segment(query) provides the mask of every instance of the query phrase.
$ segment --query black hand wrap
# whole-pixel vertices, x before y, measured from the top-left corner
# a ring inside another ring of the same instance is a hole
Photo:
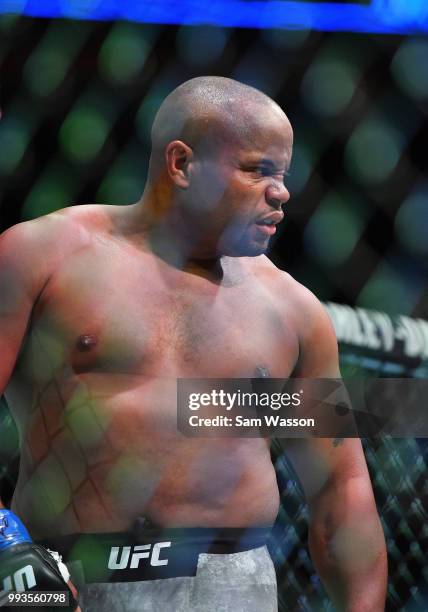
[[[8,589],[0,591],[0,612],[7,611],[13,612],[17,608],[8,606],[8,590],[19,591],[24,590],[28,592],[49,591],[59,591],[68,593],[69,606],[61,607],[23,607],[28,610],[37,611],[75,611],[78,605],[72,592],[64,580],[56,561],[49,551],[42,546],[28,542],[24,542],[0,551],[0,589]]]

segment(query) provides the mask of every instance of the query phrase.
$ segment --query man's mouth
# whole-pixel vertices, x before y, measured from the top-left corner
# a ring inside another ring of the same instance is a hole
[[[271,226],[276,225],[276,223],[275,221],[270,219],[265,219],[267,220],[257,222],[258,225],[266,225]]]
[[[262,223],[260,222],[256,224],[259,232],[264,234],[265,235],[270,236],[274,235],[276,231],[276,227],[274,223],[270,223],[264,222]]]
[[[271,235],[275,234],[276,230],[276,225],[281,222],[284,216],[282,212],[278,211],[275,211],[265,216],[257,221],[256,224],[259,231],[265,235],[271,236]]]

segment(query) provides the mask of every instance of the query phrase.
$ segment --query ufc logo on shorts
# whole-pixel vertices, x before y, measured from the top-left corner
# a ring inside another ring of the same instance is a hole
[[[141,559],[150,559],[150,565],[155,566],[164,566],[168,564],[168,559],[160,559],[160,553],[162,548],[166,548],[171,546],[171,542],[158,542],[152,546],[152,544],[118,547],[112,547],[108,563],[108,568],[114,570],[119,570],[129,568],[134,569],[138,568]]]
[[[13,573],[14,574],[3,579],[3,590],[6,591],[14,590],[19,592],[28,590],[32,588],[36,585],[36,581],[34,571],[32,565],[27,565],[22,568]]]

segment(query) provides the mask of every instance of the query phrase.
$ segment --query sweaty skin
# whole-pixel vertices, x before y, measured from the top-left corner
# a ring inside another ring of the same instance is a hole
[[[220,283],[173,267],[152,254],[143,243],[137,248],[115,227],[127,216],[132,217],[132,208],[92,207],[90,211],[65,213],[65,224],[83,224],[86,242],[71,253],[62,253],[62,259],[37,301],[28,334],[7,395],[25,437],[21,455],[20,476],[12,507],[37,537],[48,536],[53,527],[57,533],[128,530],[137,516],[145,516],[166,526],[243,526],[273,523],[278,509],[278,490],[267,444],[263,439],[220,439],[186,438],[176,432],[176,379],[180,377],[212,377],[217,378],[261,376],[258,367],[266,368],[273,377],[288,377],[298,357],[298,339],[292,331],[292,308],[280,301],[275,280],[278,273],[266,258],[224,258],[221,263],[226,273]],[[38,512],[41,491],[47,495],[47,512]]]
[[[246,438],[187,438],[177,431],[176,378],[339,377],[337,342],[328,315],[313,295],[264,256],[289,197],[285,182],[291,159],[293,133],[286,115],[271,99],[250,87],[222,77],[200,77],[184,83],[166,98],[157,114],[152,129],[152,152],[145,191],[139,203],[128,206],[85,205],[72,207],[10,229],[0,239],[0,392],[4,390],[20,432],[21,464],[12,506],[35,539],[79,532],[130,531],[137,517],[145,517],[164,527],[248,527],[271,525],[278,512],[279,494],[267,440]],[[305,439],[284,440],[285,450],[303,486],[310,512],[309,546],[314,563],[337,609],[349,612],[381,612],[385,598],[387,565],[384,539],[360,440]]]
[[[187,439],[176,431],[176,379],[182,377],[250,377],[260,375],[256,370],[260,363],[275,377],[287,377],[292,371],[298,355],[298,339],[291,330],[293,317],[290,306],[282,304],[275,283],[277,272],[266,258],[224,258],[225,276],[220,283],[169,266],[142,246],[134,247],[122,234],[112,232],[114,216],[119,219],[133,211],[95,207],[81,219],[69,222],[85,224],[87,244],[64,257],[42,292],[33,311],[31,326],[6,396],[26,436],[21,455],[20,475],[12,506],[38,538],[50,534],[53,527],[57,533],[127,530],[138,516],[145,516],[164,525],[239,526],[270,524],[278,511],[278,490],[268,448],[264,439]],[[51,503],[38,508],[41,491]],[[97,224],[97,232],[91,232],[90,223]]]
[[[189,439],[176,432],[176,379],[182,377],[224,378],[266,376],[289,377],[299,357],[298,327],[291,297],[297,284],[262,255],[275,229],[260,226],[261,218],[274,214],[276,224],[282,218],[281,205],[290,197],[282,182],[291,160],[292,131],[283,111],[263,98],[241,136],[222,116],[218,129],[223,137],[198,140],[193,154],[182,141],[172,141],[166,153],[166,165],[155,136],[150,181],[141,202],[130,206],[84,206],[70,208],[41,219],[29,231],[44,253],[43,277],[39,279],[31,316],[18,360],[6,394],[22,436],[20,472],[12,506],[36,538],[78,532],[129,530],[137,516],[144,516],[161,525],[246,527],[272,524],[278,512],[279,494],[267,442],[261,439]],[[173,181],[180,187],[171,195]],[[183,165],[183,149],[189,161]],[[165,213],[161,204],[169,200]],[[278,279],[284,289],[278,292]]]

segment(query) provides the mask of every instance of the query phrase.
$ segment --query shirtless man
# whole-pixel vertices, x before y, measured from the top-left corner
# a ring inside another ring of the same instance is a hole
[[[176,429],[176,378],[249,378],[268,373],[271,377],[339,377],[337,345],[330,321],[316,298],[289,275],[277,269],[264,255],[289,196],[284,180],[291,160],[292,128],[283,111],[263,93],[232,80],[218,77],[200,77],[186,82],[171,93],[162,104],[152,127],[152,151],[147,184],[140,202],[130,206],[88,205],[72,207],[11,228],[1,237],[0,264],[0,380],[22,437],[20,472],[11,508],[37,542],[50,543],[54,538],[62,555],[74,552],[68,564],[79,592],[82,611],[140,610],[270,612],[277,609],[274,568],[259,534],[274,523],[280,499],[266,439],[241,438],[185,438]],[[337,445],[326,439],[301,439],[288,442],[286,449],[304,487],[311,512],[309,545],[314,563],[337,609],[349,612],[383,611],[386,583],[385,544],[359,439],[348,439]],[[162,571],[175,546],[200,551],[192,574],[162,578]],[[100,552],[104,534],[111,534],[108,562]],[[105,564],[116,570],[94,580],[88,576],[94,568],[106,571]],[[143,565],[151,568],[153,580],[137,580]],[[200,533],[198,548],[189,540]],[[128,580],[120,579],[120,571],[129,571]]]

